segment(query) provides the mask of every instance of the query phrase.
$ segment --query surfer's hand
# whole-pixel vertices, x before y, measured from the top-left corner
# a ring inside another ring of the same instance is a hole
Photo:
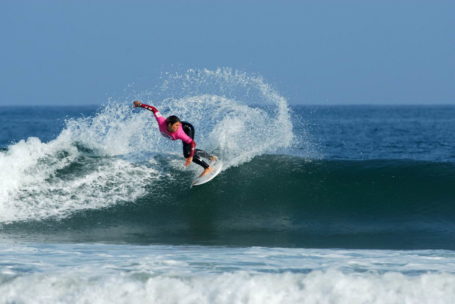
[[[142,105],[140,101],[134,101],[133,104],[134,107],[140,107]]]
[[[184,165],[186,166],[186,167],[190,165],[193,159],[192,157],[188,157],[188,159],[187,157]]]

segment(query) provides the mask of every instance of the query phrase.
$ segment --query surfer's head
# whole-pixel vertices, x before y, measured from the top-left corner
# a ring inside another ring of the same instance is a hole
[[[167,128],[169,132],[176,132],[180,126],[181,124],[181,123],[180,119],[176,116],[172,115],[167,118],[166,121]]]

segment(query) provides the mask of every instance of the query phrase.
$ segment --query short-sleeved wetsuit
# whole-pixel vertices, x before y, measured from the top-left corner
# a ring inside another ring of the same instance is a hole
[[[177,131],[171,132],[167,129],[167,125],[166,120],[161,114],[158,109],[152,106],[145,104],[141,104],[140,108],[141,107],[146,109],[152,111],[157,121],[159,129],[162,135],[172,140],[176,140],[180,139],[183,143],[183,154],[185,158],[191,157],[193,158],[193,162],[201,166],[205,169],[210,166],[200,157],[208,158],[207,159],[211,157],[211,155],[204,151],[196,148],[196,143],[194,140],[195,131],[193,126],[187,122],[182,122]]]

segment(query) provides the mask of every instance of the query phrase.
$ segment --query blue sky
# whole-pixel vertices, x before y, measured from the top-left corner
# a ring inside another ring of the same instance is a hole
[[[132,82],[144,89],[158,83],[160,73],[184,71],[189,68],[206,68],[229,67],[242,71],[261,75],[293,104],[455,104],[455,1],[324,1],[122,1],[45,1],[1,0],[0,5],[0,105],[83,104],[97,104],[106,102],[109,97],[120,96]]]

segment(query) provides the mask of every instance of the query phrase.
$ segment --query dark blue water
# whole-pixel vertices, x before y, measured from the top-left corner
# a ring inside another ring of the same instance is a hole
[[[393,160],[397,159],[424,160],[435,162],[455,162],[455,106],[298,106],[294,108],[296,118],[301,119],[305,129],[312,137],[324,159],[357,160],[386,159]]]

